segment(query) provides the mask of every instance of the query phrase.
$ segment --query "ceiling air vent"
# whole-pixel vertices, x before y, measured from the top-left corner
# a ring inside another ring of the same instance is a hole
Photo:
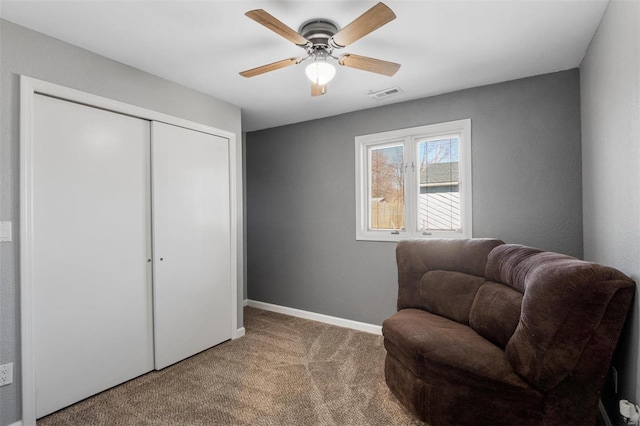
[[[399,87],[394,87],[392,88],[384,89],[379,91],[373,92],[368,93],[368,96],[372,99],[377,100],[381,100],[386,98],[403,92],[402,91]]]

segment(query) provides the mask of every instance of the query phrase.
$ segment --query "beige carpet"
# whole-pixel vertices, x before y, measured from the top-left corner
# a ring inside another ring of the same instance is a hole
[[[158,372],[152,372],[39,420],[37,426],[70,425],[296,425],[421,425],[391,395],[384,381],[383,371],[384,349],[379,336],[252,308],[245,308],[245,337],[227,342]]]

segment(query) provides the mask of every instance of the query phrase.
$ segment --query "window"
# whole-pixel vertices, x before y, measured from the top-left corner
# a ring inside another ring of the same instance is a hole
[[[356,240],[396,241],[406,238],[468,238],[472,237],[471,186],[471,142],[470,119],[455,121],[356,137],[356,195],[357,221]]]

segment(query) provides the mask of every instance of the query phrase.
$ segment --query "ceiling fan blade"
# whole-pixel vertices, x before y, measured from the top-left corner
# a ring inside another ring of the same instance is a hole
[[[283,60],[272,63],[258,67],[240,72],[240,75],[247,78],[252,77],[268,72],[276,70],[287,67],[293,65],[297,64],[302,60],[299,58],[289,58],[284,60]]]
[[[396,18],[395,14],[389,7],[382,3],[378,3],[331,37],[330,43],[333,47],[340,48],[346,47],[356,41],[384,25]]]
[[[340,65],[389,76],[393,76],[398,71],[402,64],[377,59],[353,54],[345,54],[340,57],[338,61]]]
[[[299,46],[304,46],[310,43],[307,39],[303,37],[297,32],[286,25],[262,9],[257,9],[246,12],[245,15],[253,20],[278,34],[288,40]]]
[[[313,83],[312,84],[311,91],[311,95],[314,96],[318,96],[326,94],[327,87],[325,83],[325,85],[321,85]]]

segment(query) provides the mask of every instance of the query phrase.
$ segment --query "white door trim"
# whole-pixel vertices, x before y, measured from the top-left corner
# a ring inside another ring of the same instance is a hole
[[[36,93],[54,97],[152,121],[158,121],[223,137],[229,140],[229,158],[231,253],[231,335],[233,339],[240,337],[237,325],[237,297],[238,281],[237,266],[238,258],[237,254],[238,240],[237,206],[238,194],[237,181],[236,134],[231,132],[99,96],[29,77],[21,75],[20,98],[20,271],[22,382],[22,425],[27,426],[36,425],[36,412],[33,331],[33,273],[32,266],[33,231],[32,227],[33,211],[33,186],[32,153],[33,145],[33,100]]]

